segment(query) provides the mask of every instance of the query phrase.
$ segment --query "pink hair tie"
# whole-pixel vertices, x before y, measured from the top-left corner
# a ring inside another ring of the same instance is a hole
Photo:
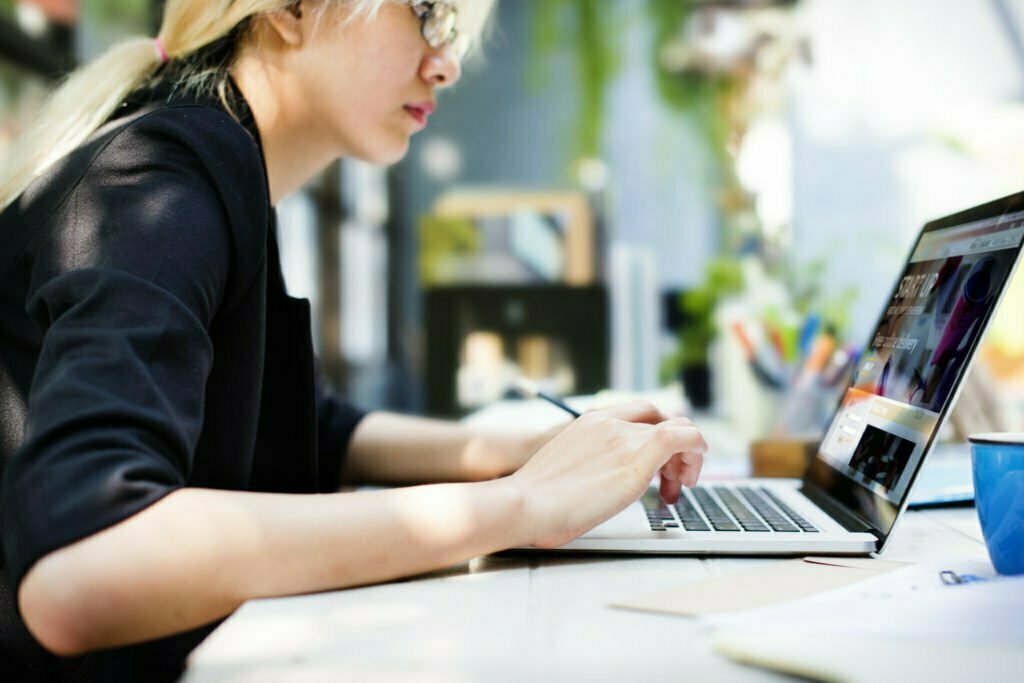
[[[169,58],[161,39],[157,38],[153,41],[158,55],[163,63],[166,64],[169,60]]]

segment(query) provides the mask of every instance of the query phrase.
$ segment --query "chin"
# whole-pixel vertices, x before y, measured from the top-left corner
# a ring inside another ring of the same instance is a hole
[[[356,155],[360,159],[371,164],[381,166],[389,166],[397,163],[404,159],[408,152],[409,148],[409,140],[407,138],[399,144],[384,146],[374,149],[368,149]]]

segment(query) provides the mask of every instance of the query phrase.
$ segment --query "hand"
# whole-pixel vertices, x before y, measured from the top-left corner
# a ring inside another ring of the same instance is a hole
[[[663,501],[671,505],[678,501],[682,486],[692,487],[696,485],[703,462],[703,453],[707,451],[701,451],[699,460],[694,468],[691,464],[687,463],[682,453],[673,454],[658,472],[660,481],[659,492]],[[689,418],[682,416],[671,417],[669,421],[679,425],[692,427],[694,423]]]
[[[567,420],[540,432],[535,431],[489,434],[472,437],[466,444],[461,458],[468,480],[477,481],[504,477],[517,471],[539,450],[567,427],[571,423]]]
[[[528,462],[538,451],[560,434],[572,423],[571,418],[557,424],[540,432],[520,436],[512,449],[513,454],[510,463],[510,467],[507,473],[515,472]]]
[[[541,432],[511,433],[505,432],[476,434],[470,433],[462,447],[460,458],[462,477],[470,481],[484,481],[488,479],[495,479],[511,474],[520,468],[549,441],[562,431],[569,424],[566,422]]]
[[[696,483],[707,447],[702,435],[688,418],[668,419],[649,402],[634,402],[606,409],[590,411],[573,422],[541,449],[517,472],[506,479],[520,490],[524,503],[524,533],[537,547],[556,547],[564,544],[612,517],[641,496],[649,484],[654,473],[660,470],[662,478],[661,494],[669,502],[675,502],[682,485],[692,486]]]

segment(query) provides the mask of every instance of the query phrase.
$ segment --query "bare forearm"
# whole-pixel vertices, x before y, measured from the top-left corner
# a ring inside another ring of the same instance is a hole
[[[529,439],[538,435],[526,434],[508,434],[471,430],[458,423],[386,413],[371,413],[360,424],[352,438],[342,477],[344,482],[373,483],[421,483],[441,481],[476,481],[504,475],[516,470],[529,455]]]
[[[120,524],[41,559],[23,580],[18,597],[29,628],[51,649],[66,654],[149,639],[184,631],[227,615],[247,599],[292,594],[375,583],[447,566],[480,554],[530,542],[516,524],[522,502],[515,488],[500,481],[476,484],[452,484],[363,493],[300,496],[182,489]]]
[[[666,420],[654,406],[641,402],[591,412],[574,421],[513,475],[491,482],[439,485],[366,493],[297,496],[183,488],[123,522],[44,557],[30,569],[18,588],[19,607],[26,624],[41,643],[55,653],[67,655],[179,633],[227,614],[247,599],[300,593],[378,582],[442,567],[481,554],[517,545],[560,546],[607,519],[644,493],[655,471],[675,482],[669,489],[694,484],[708,446],[688,419]]]

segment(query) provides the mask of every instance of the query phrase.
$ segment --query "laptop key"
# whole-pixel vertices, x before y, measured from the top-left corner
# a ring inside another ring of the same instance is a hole
[[[716,531],[740,532],[741,528],[725,512],[704,487],[696,487],[690,490],[700,508],[704,513],[710,526]],[[699,517],[695,514],[695,518],[691,518],[695,530],[710,531]],[[687,500],[682,504],[686,507],[692,508],[691,501]],[[680,503],[684,501],[685,494],[680,499]],[[684,524],[688,523],[681,514]],[[699,524],[705,528],[699,528]]]
[[[653,531],[665,531],[670,528],[678,528],[679,524],[669,507],[656,495],[645,495],[642,499],[650,529]]]
[[[771,500],[780,511],[788,517],[801,531],[809,533],[818,533],[819,531],[813,524],[809,522],[797,513],[789,506],[776,494],[768,488],[762,488],[759,492]]]
[[[675,504],[676,510],[681,517],[691,517],[697,519],[701,517],[685,493],[681,492],[679,498]]]
[[[734,492],[725,487],[716,487],[715,491],[726,507],[733,515],[744,531],[755,532],[768,532],[769,528],[736,496]]]
[[[784,517],[763,498],[757,492],[745,487],[738,487],[737,489],[747,502],[755,509],[774,531],[781,532],[797,532],[800,530]]]
[[[724,518],[728,518],[721,506],[715,501],[708,491],[702,487],[695,487],[692,491],[698,503],[710,520],[712,517]]]

